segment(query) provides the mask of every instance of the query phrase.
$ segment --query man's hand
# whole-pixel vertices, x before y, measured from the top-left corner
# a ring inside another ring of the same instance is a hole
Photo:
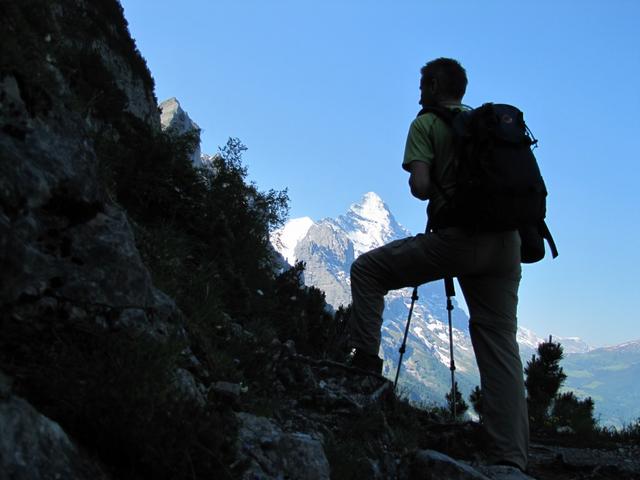
[[[409,184],[413,196],[421,200],[429,200],[430,182],[430,173],[428,164],[420,161],[414,161],[409,164],[410,173]]]

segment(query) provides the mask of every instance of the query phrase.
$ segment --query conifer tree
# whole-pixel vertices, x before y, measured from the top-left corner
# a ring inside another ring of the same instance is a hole
[[[537,351],[538,355],[534,354],[524,370],[526,377],[525,384],[527,391],[527,397],[530,421],[533,427],[541,427],[548,418],[549,409],[553,400],[566,377],[559,363],[563,356],[563,349],[560,343],[553,342],[551,335],[548,342],[539,343]]]
[[[452,392],[448,392],[446,395],[447,406],[448,406],[450,412],[453,413],[454,400],[455,404],[456,419],[462,418],[468,409],[468,405],[464,400],[458,388],[457,381],[454,384],[454,394],[452,397]]]
[[[469,396],[469,400],[473,408],[478,415],[480,423],[484,422],[483,421],[483,403],[482,392],[479,386],[476,386],[472,391]]]

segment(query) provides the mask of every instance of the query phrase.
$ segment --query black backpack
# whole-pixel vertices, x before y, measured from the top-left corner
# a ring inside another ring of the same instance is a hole
[[[438,183],[434,183],[445,199],[445,204],[435,217],[429,219],[430,226],[435,229],[451,226],[458,226],[477,231],[501,231],[518,229],[522,240],[521,258],[523,263],[533,263],[542,259],[545,253],[544,239],[549,243],[553,258],[558,255],[555,243],[545,222],[547,190],[532,149],[537,141],[525,123],[523,113],[512,105],[487,103],[476,109],[470,110],[457,110],[440,107],[424,107],[418,115],[433,113],[446,122],[453,130],[457,157],[455,166],[456,186],[454,191],[447,193]]]

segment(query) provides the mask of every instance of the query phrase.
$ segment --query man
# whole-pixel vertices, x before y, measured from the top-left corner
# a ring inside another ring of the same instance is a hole
[[[378,356],[385,294],[390,290],[414,286],[448,277],[458,278],[470,312],[470,333],[481,377],[485,427],[493,442],[493,463],[511,465],[526,470],[529,434],[522,365],[516,340],[518,289],[521,277],[520,254],[520,238],[517,231],[479,232],[462,228],[445,219],[446,199],[455,188],[455,153],[451,128],[434,113],[426,113],[417,117],[410,126],[404,154],[403,168],[410,172],[409,183],[412,195],[421,200],[429,200],[427,211],[432,231],[390,243],[360,256],[351,267],[352,309],[351,341],[356,351],[352,365],[381,373],[382,361]],[[420,106],[462,109],[461,101],[466,90],[467,80],[465,69],[454,59],[439,58],[428,63],[421,69]]]

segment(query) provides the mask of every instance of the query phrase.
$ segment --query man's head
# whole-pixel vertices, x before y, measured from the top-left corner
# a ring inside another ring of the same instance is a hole
[[[467,78],[465,70],[458,61],[448,58],[438,58],[427,63],[421,70],[421,77],[420,88],[421,92],[420,105],[425,106],[432,106],[444,102],[460,102],[465,94],[467,83]]]

